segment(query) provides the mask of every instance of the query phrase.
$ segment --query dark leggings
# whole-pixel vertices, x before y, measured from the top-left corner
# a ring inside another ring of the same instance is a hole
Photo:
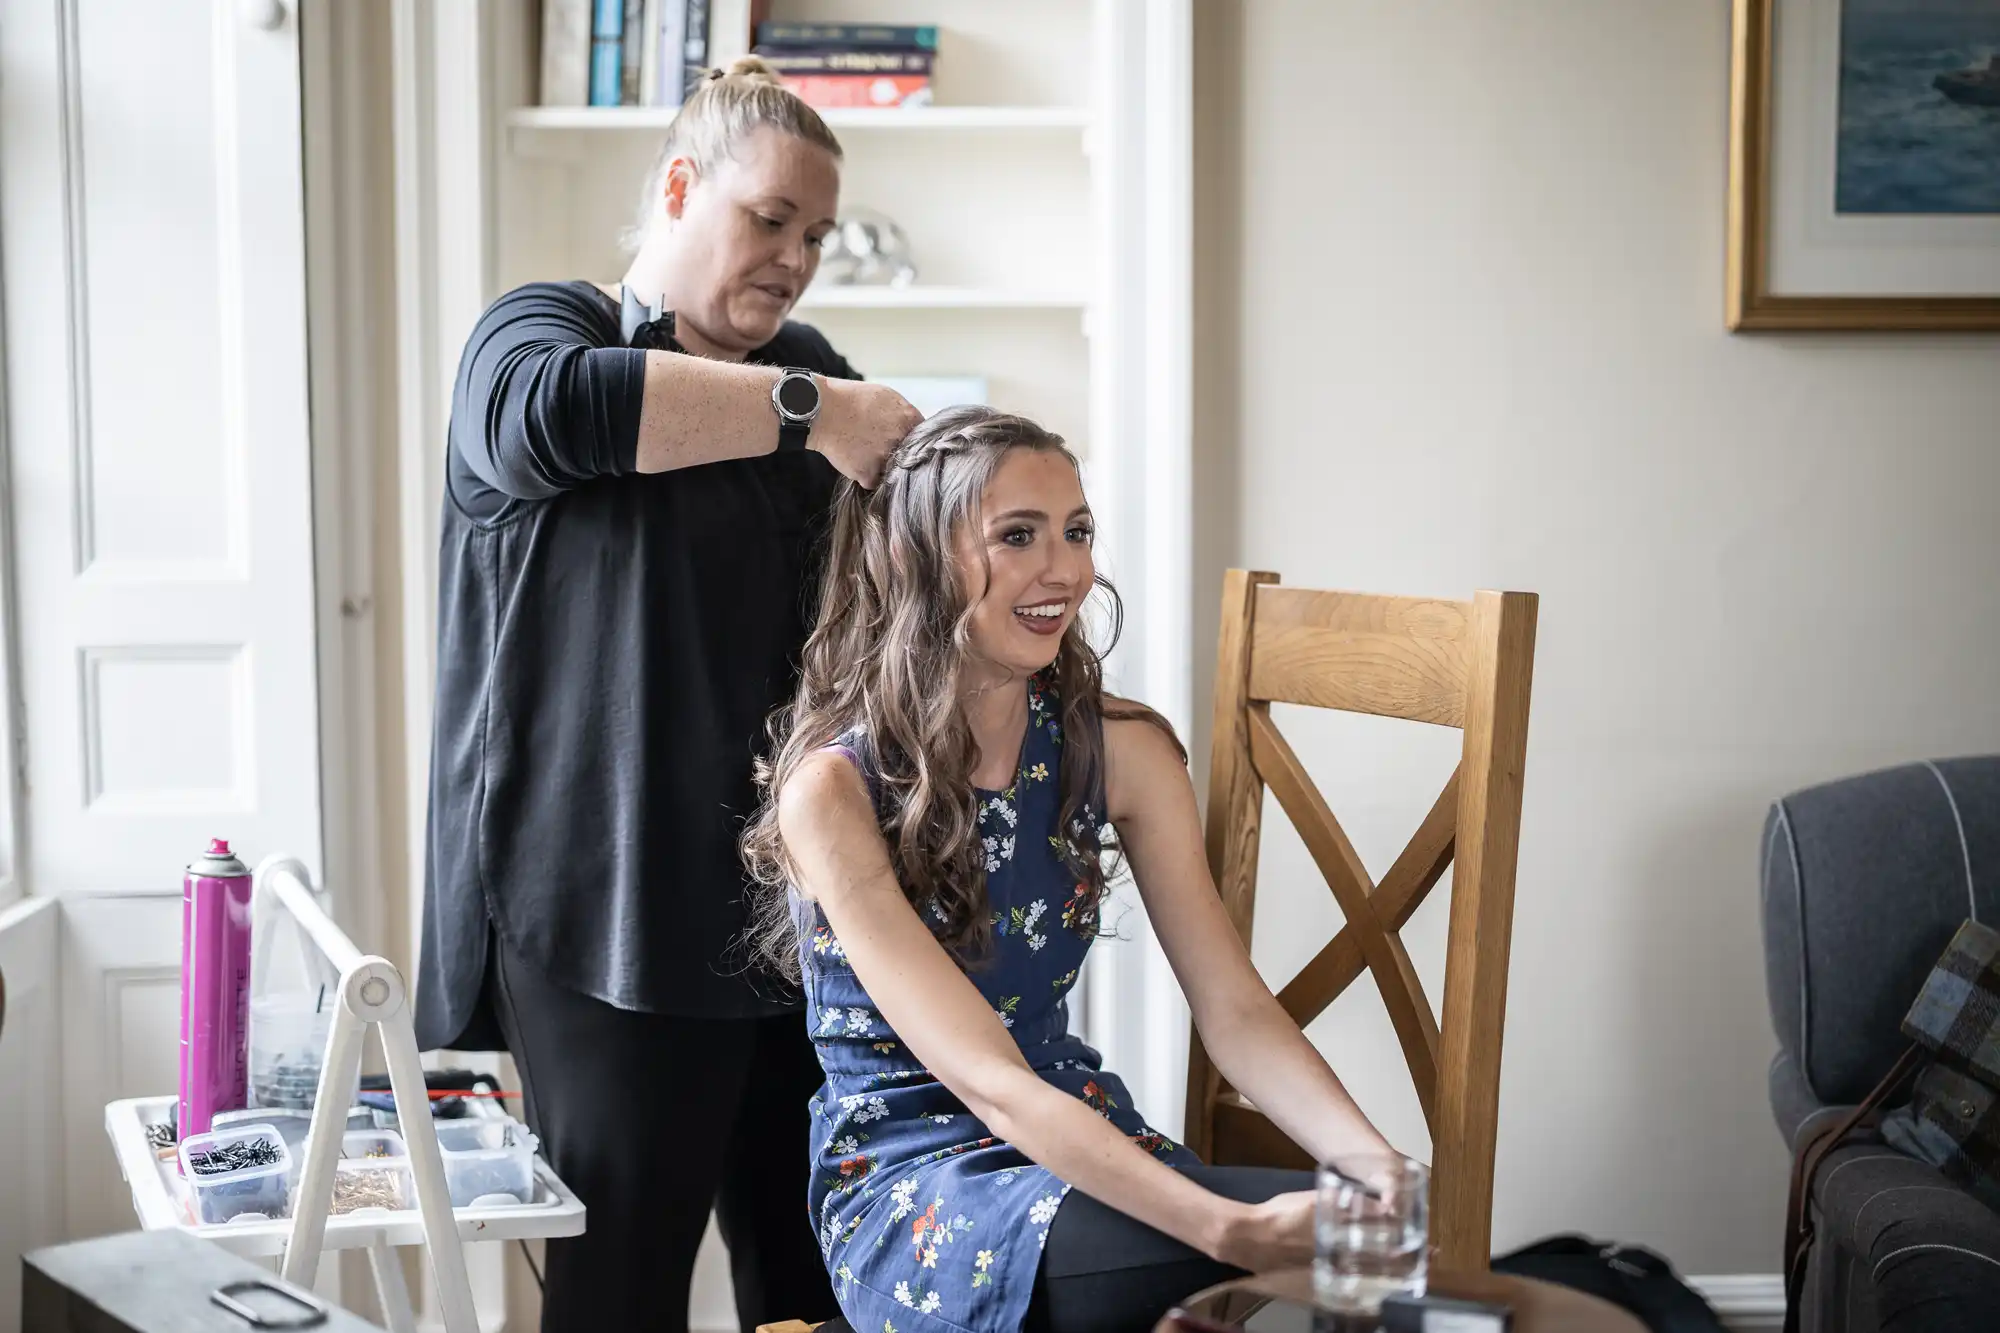
[[[589,1226],[581,1237],[548,1242],[542,1322],[543,1333],[601,1333],[608,1330],[678,1333],[688,1328],[690,1283],[696,1255],[712,1206],[728,1248],[738,1316],[744,1330],[784,1319],[824,1320],[837,1310],[804,1200],[809,1178],[807,1103],[822,1075],[800,1015],[712,1020],[628,1012],[551,983],[496,941],[489,977],[490,998],[524,1083],[526,1114],[551,1164],[587,1205]]]
[[[1243,1275],[1243,1271],[1210,1258],[1172,1238],[1075,1190],[1066,1197],[1050,1230],[1025,1328],[1026,1333],[1146,1333],[1168,1309],[1204,1288]],[[1214,1193],[1243,1202],[1261,1202],[1283,1193],[1314,1188],[1311,1172],[1252,1167],[1189,1166],[1183,1172]]]

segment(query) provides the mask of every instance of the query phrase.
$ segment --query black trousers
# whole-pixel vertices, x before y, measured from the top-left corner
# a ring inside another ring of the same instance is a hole
[[[704,1020],[629,1012],[555,985],[523,965],[496,939],[488,975],[489,998],[523,1081],[526,1117],[553,1168],[577,1193],[589,1212],[584,1236],[547,1243],[542,1333],[596,1333],[619,1328],[686,1333],[693,1264],[712,1207],[729,1252],[737,1313],[743,1329],[786,1319],[825,1320],[837,1310],[807,1210],[809,1100],[823,1076],[799,1014],[762,1019]]]
[[[1026,1326],[1027,1333],[1146,1333],[1171,1307],[1204,1288],[1244,1275],[1241,1269],[1218,1262],[1168,1236],[1077,1191],[1071,1191],[1050,1229]],[[1311,1172],[1252,1167],[1189,1166],[1183,1172],[1217,1194],[1243,1202],[1261,1202],[1283,1193],[1314,1188]]]

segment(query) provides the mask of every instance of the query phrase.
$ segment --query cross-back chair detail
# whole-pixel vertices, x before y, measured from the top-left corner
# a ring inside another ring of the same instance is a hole
[[[1268,789],[1305,844],[1346,920],[1335,936],[1277,995],[1282,1007],[1303,1027],[1366,971],[1374,977],[1401,1047],[1433,1140],[1432,1237],[1442,1265],[1483,1270],[1488,1263],[1501,1044],[1537,604],[1534,594],[1479,591],[1469,603],[1284,588],[1275,574],[1234,570],[1225,575],[1206,836],[1208,857],[1226,912],[1247,946],[1252,934],[1264,793]],[[1378,883],[1369,876],[1340,823],[1270,715],[1278,701],[1451,726],[1464,732],[1460,762],[1403,851]],[[1204,1159],[1221,1164],[1310,1165],[1306,1155],[1224,1082],[1196,1034],[1191,1046],[1185,1139]],[[1442,1014],[1433,1011],[1398,932],[1455,862]]]

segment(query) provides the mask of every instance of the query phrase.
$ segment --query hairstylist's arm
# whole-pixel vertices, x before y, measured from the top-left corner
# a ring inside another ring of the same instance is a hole
[[[926,928],[899,888],[862,779],[845,757],[824,752],[807,760],[788,780],[779,797],[779,824],[798,882],[822,909],[858,978],[895,1031],[927,1069],[998,1137],[1079,1190],[1221,1261],[1257,1270],[1304,1262],[1311,1254],[1311,1196],[1302,1192],[1252,1206],[1221,1198],[1151,1157],[1093,1109],[1038,1077],[979,992]]]
[[[720,460],[770,454],[777,441],[778,422],[770,397],[779,372],[769,367],[719,361],[677,353],[652,351],[646,355],[645,396],[640,422],[636,469],[642,473],[661,472]],[[867,488],[876,484],[888,456],[923,416],[894,389],[861,381],[815,375],[821,391],[821,409],[808,437],[808,447],[823,454],[838,471]]]
[[[594,347],[589,314],[557,289],[531,285],[509,294],[485,312],[466,345],[455,388],[453,445],[474,474],[500,493],[522,500],[546,500],[597,477],[661,471],[771,453],[778,443],[778,421],[770,399],[778,370],[666,352]],[[844,474],[872,486],[888,454],[921,416],[893,389],[821,375],[822,408],[808,441]],[[633,396],[639,395],[638,430],[631,427]]]

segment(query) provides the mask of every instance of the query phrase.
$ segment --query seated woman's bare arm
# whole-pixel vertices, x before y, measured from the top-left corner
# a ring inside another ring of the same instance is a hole
[[[1390,1152],[1388,1145],[1353,1102],[1331,1068],[1278,1003],[1261,978],[1223,908],[1209,872],[1191,780],[1179,753],[1163,729],[1142,719],[1106,721],[1108,814],[1117,830],[1154,930],[1189,1002],[1198,1032],[1221,1073],[1294,1141],[1323,1162]]]

